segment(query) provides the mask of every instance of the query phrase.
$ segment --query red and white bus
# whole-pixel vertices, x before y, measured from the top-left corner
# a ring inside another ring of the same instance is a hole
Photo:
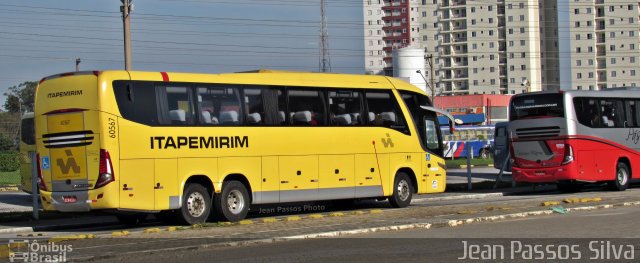
[[[513,177],[516,182],[541,183],[556,183],[561,191],[576,191],[585,183],[594,183],[607,182],[612,189],[622,191],[627,188],[631,179],[640,177],[640,88],[620,88],[603,91],[568,91],[521,94],[512,97],[510,104],[511,153],[513,164]]]

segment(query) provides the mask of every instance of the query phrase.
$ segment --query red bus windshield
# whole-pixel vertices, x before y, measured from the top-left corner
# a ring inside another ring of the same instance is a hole
[[[510,121],[521,119],[538,118],[564,117],[563,95],[558,93],[559,94],[538,94],[515,97],[511,100],[510,111]]]

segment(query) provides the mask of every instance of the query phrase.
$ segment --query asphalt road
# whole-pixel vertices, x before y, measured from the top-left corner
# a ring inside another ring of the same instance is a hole
[[[629,207],[559,215],[543,216],[489,223],[467,225],[455,228],[443,228],[423,230],[398,231],[351,236],[347,238],[329,238],[282,242],[271,244],[232,248],[203,249],[195,251],[182,251],[160,252],[132,258],[126,258],[126,262],[154,262],[158,261],[173,262],[341,262],[445,262],[461,259],[473,259],[487,256],[493,259],[518,262],[527,260],[531,257],[550,260],[557,260],[565,257],[583,260],[589,259],[599,261],[619,258],[637,260],[640,256],[640,232],[637,219],[640,218],[640,211],[635,207]],[[116,258],[98,262],[124,262],[124,259]]]

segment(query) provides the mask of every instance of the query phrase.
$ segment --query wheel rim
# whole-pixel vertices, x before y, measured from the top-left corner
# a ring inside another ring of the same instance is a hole
[[[238,214],[242,212],[245,206],[244,197],[240,191],[236,190],[231,190],[233,191],[230,191],[227,197],[227,206],[229,211],[234,214]]]
[[[398,183],[397,188],[397,192],[399,197],[401,201],[406,201],[409,197],[411,193],[410,194],[410,189],[409,184],[404,180],[402,180]]]
[[[628,178],[628,174],[626,170],[624,169],[618,169],[617,176],[617,180],[620,186],[626,185]]]
[[[193,217],[200,217],[205,212],[206,208],[206,204],[204,196],[201,193],[197,192],[193,192],[195,193],[191,193],[187,199],[187,206],[189,214]]]

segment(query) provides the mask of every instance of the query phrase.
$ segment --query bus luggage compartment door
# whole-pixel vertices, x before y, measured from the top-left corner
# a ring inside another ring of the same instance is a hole
[[[46,182],[46,173],[50,172],[51,191],[57,192],[62,191],[75,191],[93,189],[96,180],[98,176],[100,153],[99,138],[99,134],[95,134],[92,130],[86,128],[91,127],[91,123],[86,123],[85,119],[97,118],[97,114],[82,111],[78,112],[47,115],[47,133],[43,135],[42,141],[44,146],[47,150],[42,151],[40,155],[43,173]]]

